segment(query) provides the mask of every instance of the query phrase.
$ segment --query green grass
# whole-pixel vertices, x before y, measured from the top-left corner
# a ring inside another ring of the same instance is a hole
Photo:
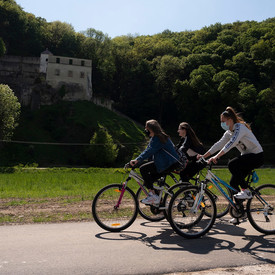
[[[14,169],[0,169],[0,200],[0,224],[56,222],[77,221],[88,221],[92,220],[91,209],[91,202],[98,191],[103,187],[112,183],[119,183],[125,180],[128,175],[123,169],[109,168],[89,168],[85,169],[55,168],[42,169],[30,168],[16,168]],[[257,172],[260,179],[257,185],[267,183],[271,183],[275,184],[275,169],[258,169]],[[226,169],[213,169],[213,172],[228,183],[230,178],[230,172]],[[132,179],[128,185],[135,193],[139,186]],[[169,176],[166,180],[170,186],[174,183]],[[45,205],[47,209],[45,212]]]
[[[98,168],[76,169],[64,168],[42,169],[33,169],[20,169],[16,170],[12,173],[0,173],[0,198],[4,199],[11,198],[15,198],[18,200],[10,203],[11,204],[25,204],[25,199],[36,198],[54,198],[67,197],[67,203],[68,203],[78,200],[92,200],[96,193],[104,186],[111,183],[119,183],[125,179],[127,175],[123,169],[107,168]],[[260,179],[258,184],[269,183],[275,183],[275,169],[258,169],[257,172]],[[230,174],[227,169],[213,169],[213,172],[218,176],[227,182],[229,182]],[[129,186],[135,190],[137,190],[137,185],[132,179]],[[172,180],[168,177],[167,182],[172,185]]]

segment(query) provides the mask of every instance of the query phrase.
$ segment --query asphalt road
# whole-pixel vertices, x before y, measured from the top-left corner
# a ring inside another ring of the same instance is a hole
[[[127,230],[119,233],[105,232],[93,222],[71,223],[0,226],[0,274],[37,274],[41,275],[48,274],[54,275],[71,274],[163,274],[204,270],[216,268],[268,264],[275,267],[275,235],[264,236],[255,230],[247,221],[237,226],[228,223],[229,216],[221,220],[217,220],[215,225],[207,235],[199,239],[189,240],[181,237],[174,233],[166,221],[152,223],[140,218]],[[258,272],[255,267],[255,274],[263,274]]]

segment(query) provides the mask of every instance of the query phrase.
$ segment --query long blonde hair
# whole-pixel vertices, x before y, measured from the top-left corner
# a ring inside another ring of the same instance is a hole
[[[235,111],[232,107],[228,106],[224,112],[222,112],[221,116],[224,116],[226,118],[231,118],[233,120],[234,124],[236,123],[240,123],[244,124],[247,128],[251,130],[250,124],[246,123],[242,117],[241,118],[240,114]]]

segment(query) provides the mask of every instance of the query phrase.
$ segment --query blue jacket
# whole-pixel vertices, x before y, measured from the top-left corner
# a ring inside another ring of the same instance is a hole
[[[156,168],[159,173],[162,172],[168,168],[173,164],[176,163],[179,158],[179,157],[175,149],[174,145],[170,139],[170,137],[165,143],[161,143],[161,142],[159,138],[160,137],[154,136],[150,139],[150,141],[147,147],[136,159],[140,162],[152,157],[155,164]],[[167,153],[162,149],[164,149],[174,156],[174,158]]]

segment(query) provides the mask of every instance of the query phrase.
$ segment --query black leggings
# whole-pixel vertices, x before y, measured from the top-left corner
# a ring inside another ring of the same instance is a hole
[[[162,176],[172,171],[178,167],[178,163],[175,163],[161,173],[157,172],[157,170],[154,161],[150,161],[140,166],[140,172],[144,181],[144,185],[149,189],[153,189],[153,183]]]
[[[239,190],[239,184],[243,190],[247,188],[247,184],[245,181],[245,177],[254,169],[259,167],[264,164],[264,160],[263,151],[262,153],[254,154],[248,154],[242,155],[233,159],[229,161],[228,166],[229,169],[232,175],[231,177],[230,184],[233,187],[237,190]]]

